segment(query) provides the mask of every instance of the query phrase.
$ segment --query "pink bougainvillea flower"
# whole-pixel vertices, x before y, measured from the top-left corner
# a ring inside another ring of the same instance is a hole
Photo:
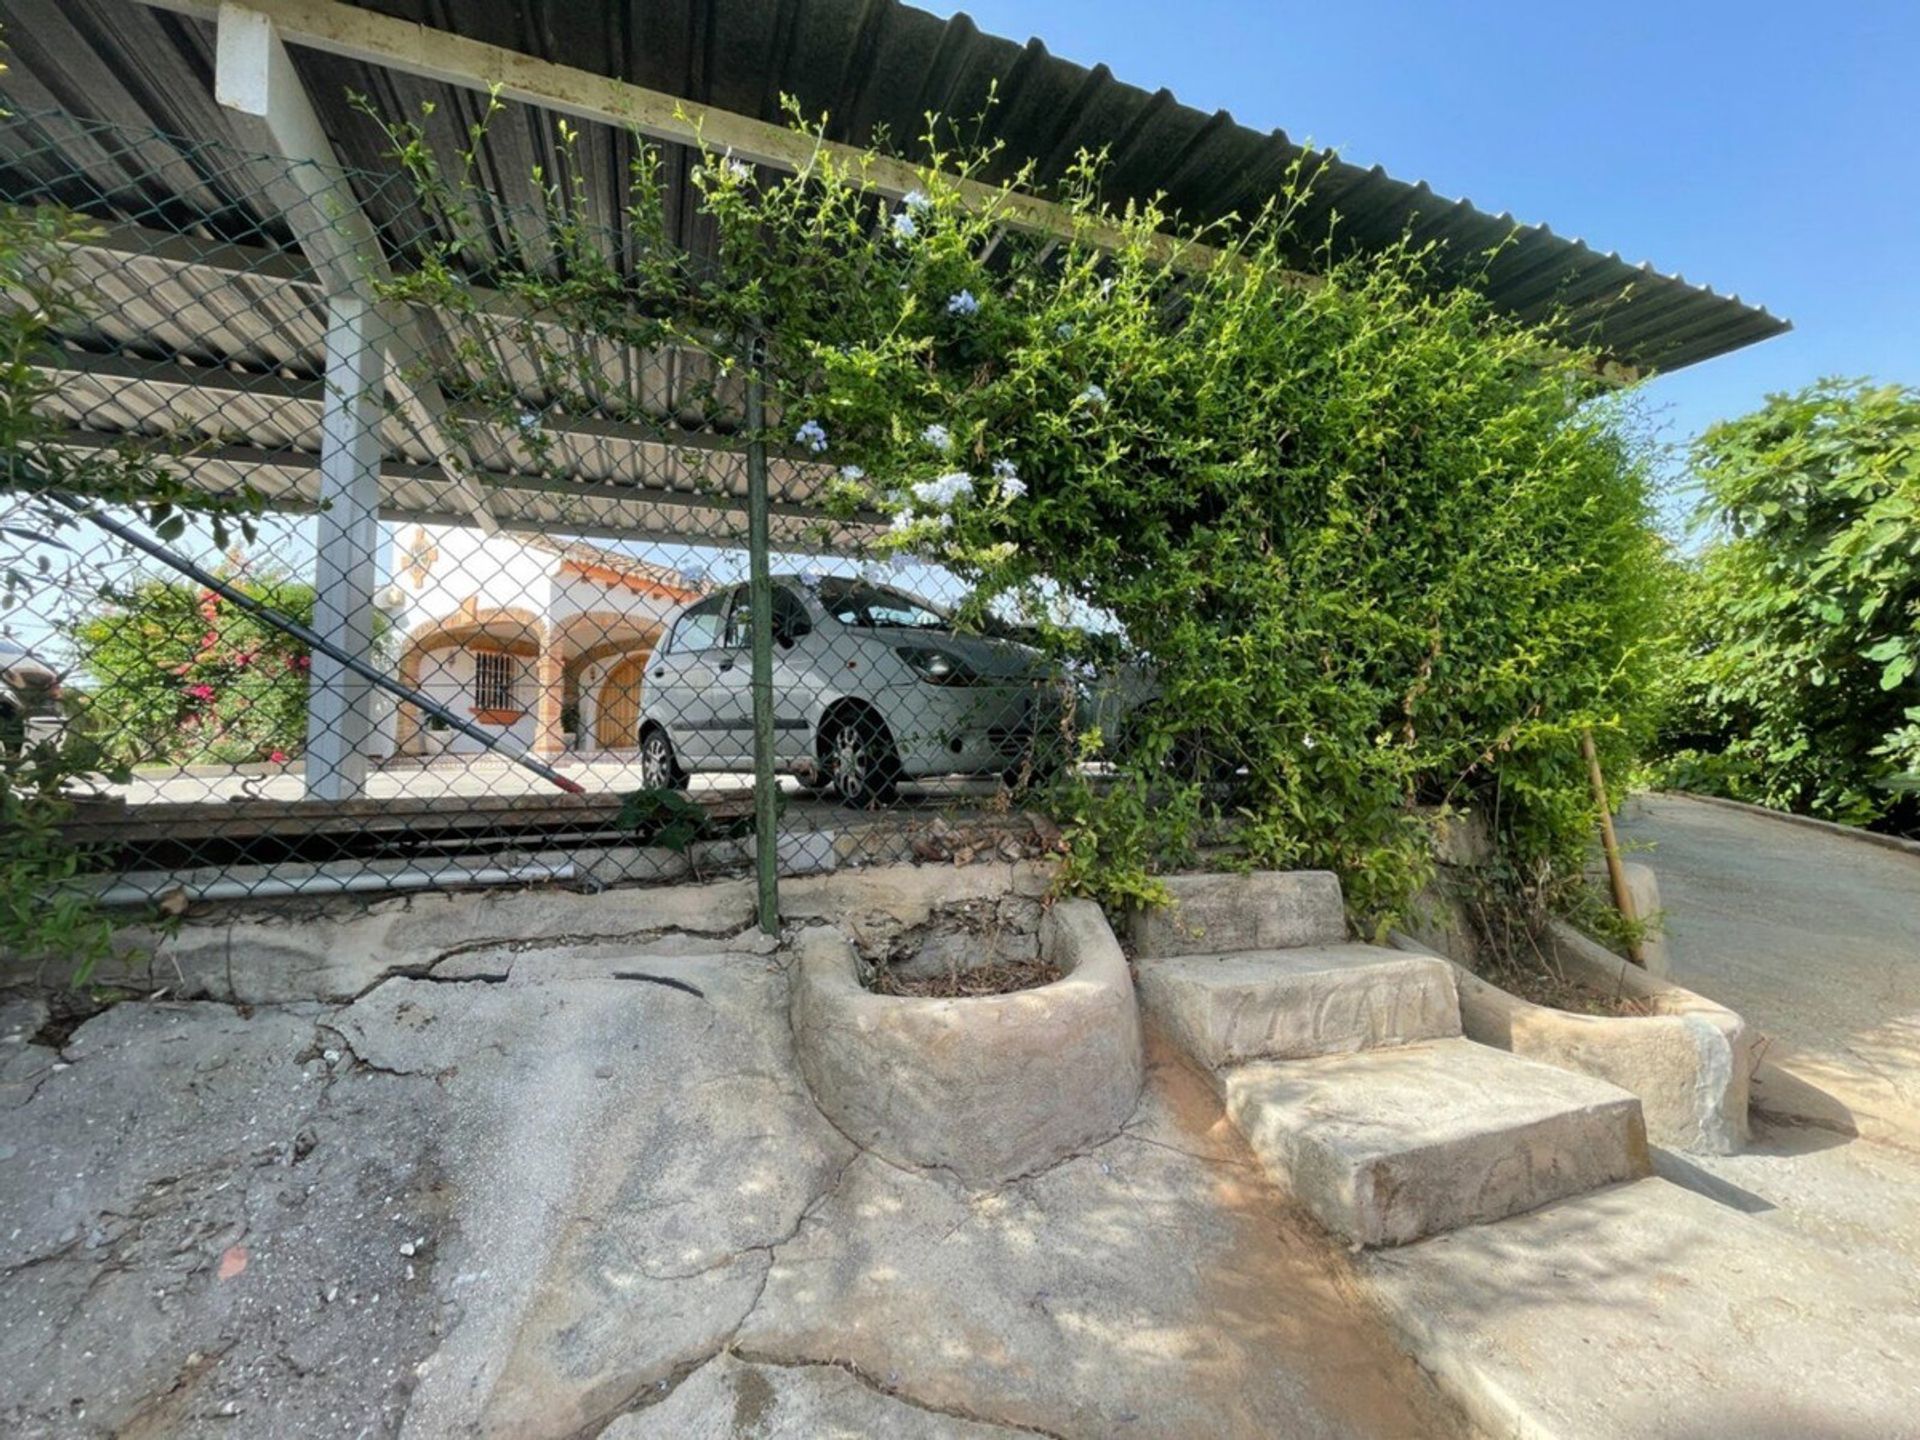
[[[187,688],[187,695],[202,701],[212,701],[215,691],[211,685],[203,682]]]
[[[298,655],[291,661],[293,668],[304,671],[310,668],[310,658],[306,655]]]
[[[285,763],[288,758],[287,753],[283,750],[279,748],[275,748],[268,753],[267,760],[271,763],[279,764]]]

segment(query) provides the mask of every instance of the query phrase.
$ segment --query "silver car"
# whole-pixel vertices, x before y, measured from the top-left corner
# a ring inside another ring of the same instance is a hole
[[[66,724],[58,673],[15,642],[0,638],[0,747],[16,753],[28,744],[58,738]]]
[[[947,616],[925,600],[855,578],[776,576],[772,588],[773,718],[777,767],[856,806],[886,800],[899,778],[1000,773],[1011,780],[1049,769],[1048,757],[1060,753],[1063,679],[1036,650],[1013,641],[958,633]],[[639,739],[643,782],[650,788],[678,788],[690,773],[753,769],[749,589],[743,584],[677,611],[648,664],[642,695]]]

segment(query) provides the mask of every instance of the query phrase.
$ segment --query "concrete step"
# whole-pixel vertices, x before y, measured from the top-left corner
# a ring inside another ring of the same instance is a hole
[[[1347,939],[1344,903],[1338,878],[1329,871],[1299,871],[1176,876],[1164,880],[1172,901],[1166,906],[1134,911],[1128,919],[1132,953],[1141,958],[1335,944]]]
[[[1640,1103],[1633,1095],[1601,1081],[1454,1038],[1291,1061],[1264,1061],[1231,1069],[1223,1076],[1227,1112],[1275,1179],[1331,1230],[1364,1246],[1399,1245],[1455,1228],[1514,1215],[1605,1185],[1651,1173]]]
[[[1211,1070],[1258,1059],[1291,1059],[1461,1035],[1461,1016],[1452,966],[1443,959],[1363,944],[1348,943],[1144,959],[1138,962],[1138,988],[1144,1010],[1196,1061]]]
[[[1361,1271],[1415,1360],[1464,1406],[1478,1433],[1571,1440],[1700,1440],[1704,1437],[1920,1438],[1920,1312],[1903,1277],[1840,1255],[1804,1236],[1658,1179],[1643,1179],[1500,1222],[1366,1257]]]

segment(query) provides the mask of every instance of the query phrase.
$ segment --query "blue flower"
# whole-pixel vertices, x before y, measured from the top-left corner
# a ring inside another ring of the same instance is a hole
[[[1104,405],[1107,401],[1107,395],[1103,388],[1097,384],[1089,384],[1081,393],[1078,398],[1092,405]]]
[[[969,317],[977,314],[980,307],[979,302],[969,290],[964,289],[948,297],[947,312],[951,315]]]
[[[922,191],[916,189],[906,193],[902,198],[902,204],[907,210],[917,212],[924,212],[930,208],[932,203],[930,198]]]
[[[943,512],[962,499],[971,497],[974,490],[973,478],[965,472],[951,472],[931,480],[920,482],[912,486],[912,495],[920,504]]]
[[[998,483],[1001,494],[1008,499],[1016,499],[1027,494],[1027,485],[1019,478],[1016,466],[1010,460],[1000,459],[993,462],[992,471]]]
[[[913,214],[906,208],[894,212],[891,218],[891,227],[896,239],[904,241],[914,238],[918,232],[918,227]]]
[[[1075,331],[1075,326],[1070,322],[1064,321],[1056,326],[1055,333],[1058,338],[1065,340],[1073,338]]]
[[[896,513],[891,523],[891,533],[902,534],[914,531],[923,524],[934,524],[941,531],[950,530],[954,523],[952,515],[944,512],[931,515],[919,514],[910,509]]]
[[[829,444],[825,430],[817,420],[808,420],[797,429],[794,435],[795,442],[804,445],[811,453],[818,454],[824,452]]]
[[[924,428],[921,434],[922,440],[935,449],[944,453],[951,448],[951,436],[947,427],[938,423],[931,423]]]
[[[857,465],[850,464],[840,468],[838,473],[841,479],[850,483],[856,483],[866,478],[866,473],[863,468]]]

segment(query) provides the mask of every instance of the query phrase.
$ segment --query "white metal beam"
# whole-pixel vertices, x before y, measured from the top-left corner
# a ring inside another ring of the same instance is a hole
[[[545,495],[614,502],[663,510],[746,515],[746,498],[732,494],[613,481],[555,478],[481,469],[474,478],[490,491],[518,496]],[[237,443],[190,445],[177,455],[159,454],[155,458],[189,476],[204,467],[225,467],[307,474],[324,463],[310,451]],[[798,520],[884,527],[888,517],[863,510],[848,518],[804,501],[776,500],[770,504],[770,514]],[[632,440],[648,468],[682,450],[706,454],[718,448],[705,436],[693,435],[684,440],[635,436]],[[53,444],[83,451],[119,449],[129,438],[123,431],[76,429],[64,432]],[[444,484],[444,476],[434,467],[387,459],[378,466],[381,477],[398,485],[406,482]],[[307,382],[279,382],[300,388],[300,393],[283,397],[308,402],[320,397],[324,388]],[[120,372],[117,365],[110,371],[51,368],[48,373],[78,375]],[[233,384],[228,394],[256,393],[245,382]],[[705,540],[705,535],[666,535],[667,539]],[[720,453],[736,453],[726,446]]]
[[[235,114],[234,125],[252,147],[289,161],[274,186],[289,225],[328,293],[374,299],[374,286],[384,277],[378,241],[335,158],[317,114],[267,16],[236,4],[221,4],[218,15],[215,74],[215,101]]]
[[[378,239],[357,200],[269,15],[247,6],[223,2],[217,12],[215,91],[218,102],[232,112],[251,145],[289,161],[279,199],[302,249],[330,298],[349,294],[369,304],[377,303],[377,287],[392,277]],[[419,378],[431,353],[416,316],[399,306],[387,319],[385,383],[398,400],[403,414],[460,492],[476,523],[487,533],[497,528],[483,490],[467,477],[454,459],[454,447],[443,423],[447,404],[435,384]]]
[[[245,397],[299,404],[307,413],[285,418],[295,428],[313,423],[310,407],[320,407],[328,394],[325,381],[130,356],[122,352],[99,353],[62,350],[35,358],[33,368],[52,378],[79,382],[77,388],[62,393],[58,407],[77,427],[72,444],[108,449],[126,438],[113,430],[93,430],[91,417],[109,383],[114,399],[125,402],[127,386],[145,386],[169,404],[184,392],[208,397],[207,422],[217,427],[219,410],[228,399]],[[633,421],[546,413],[539,418],[545,435],[590,446],[632,446],[648,474],[680,453],[744,456],[743,443],[734,435],[680,427],[671,415]],[[449,422],[469,428],[474,438],[467,448],[483,452],[465,479],[487,488],[554,489],[592,481],[515,474],[498,468],[521,437],[490,408],[477,402],[459,402],[446,411]],[[259,457],[300,453],[293,448],[258,447],[241,438],[212,447],[196,444],[190,434],[179,436],[190,458],[219,455]],[[769,454],[822,486],[836,470],[796,447],[769,447]],[[398,461],[383,464],[383,473],[397,479],[428,479],[450,484],[441,468]],[[659,493],[698,498],[703,492],[667,488]],[[483,463],[485,454],[492,454],[496,464]]]

